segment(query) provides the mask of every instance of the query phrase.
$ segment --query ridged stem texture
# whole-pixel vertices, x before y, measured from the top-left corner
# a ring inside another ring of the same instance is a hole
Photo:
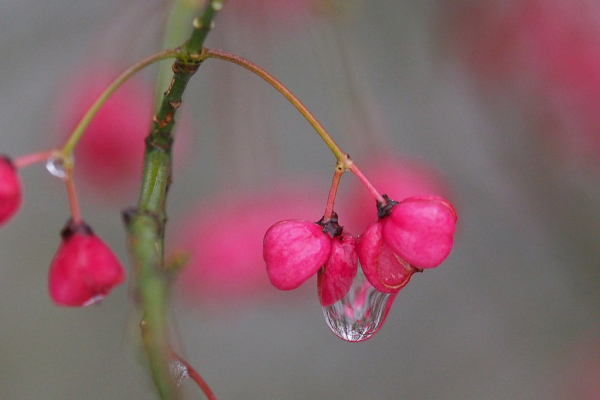
[[[128,236],[128,246],[133,262],[136,295],[142,315],[141,328],[143,346],[148,357],[150,371],[161,399],[166,400],[181,399],[181,393],[177,387],[169,369],[170,357],[170,344],[167,320],[168,296],[171,277],[164,267],[164,232],[166,217],[166,204],[167,194],[171,180],[172,163],[173,129],[177,110],[181,104],[184,91],[189,81],[200,65],[200,54],[205,40],[213,24],[213,20],[223,4],[223,0],[213,0],[208,3],[200,16],[193,21],[194,29],[188,41],[182,46],[180,55],[172,66],[173,76],[154,117],[150,132],[146,139],[143,178],[137,208],[124,213]]]

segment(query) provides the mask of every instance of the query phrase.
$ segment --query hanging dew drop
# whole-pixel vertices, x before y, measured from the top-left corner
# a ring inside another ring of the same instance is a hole
[[[360,269],[347,295],[337,302],[332,305],[322,308],[325,319],[329,327],[335,335],[344,340],[352,342],[358,342],[366,340],[375,335],[384,323],[392,304],[396,294],[377,292],[364,276]]]
[[[50,174],[60,179],[64,179],[66,175],[64,159],[59,157],[50,157],[46,162],[46,168]]]
[[[177,386],[181,385],[183,381],[189,377],[189,372],[186,366],[180,361],[176,359],[172,359],[169,364],[171,374],[173,377]]]
[[[101,301],[105,298],[105,294],[99,294],[92,297],[81,305],[84,307],[89,306],[100,302]]]

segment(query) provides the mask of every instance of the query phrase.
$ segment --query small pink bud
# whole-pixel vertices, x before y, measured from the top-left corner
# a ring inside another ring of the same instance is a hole
[[[20,182],[17,174],[17,170],[10,159],[6,157],[0,156],[0,225],[2,225],[8,221],[19,209],[22,199],[22,194]]]
[[[49,290],[51,298],[57,305],[64,306],[78,307],[91,305],[103,299],[113,288],[124,281],[125,275],[120,263],[107,245],[94,234],[89,226],[83,222],[76,224],[70,220],[61,233],[62,237],[62,242],[50,265],[49,276]]]
[[[390,215],[381,221],[383,225],[382,235],[385,242],[390,248],[390,250],[415,268],[432,268],[441,264],[451,251],[453,244],[453,236],[457,219],[456,213],[452,205],[442,198],[430,196],[411,197],[404,200],[392,208]]]
[[[352,236],[344,232],[341,236],[337,237],[331,239],[331,252],[328,259],[323,267],[318,274],[318,295],[322,306],[326,307],[331,305],[342,299],[349,292],[358,269],[358,260],[355,247],[356,245],[356,239]]]
[[[266,233],[263,242],[263,257],[266,263],[268,275],[271,282],[276,288],[283,290],[295,289],[317,272],[328,259],[331,249],[331,238],[325,233],[319,225],[308,221],[300,220],[288,220],[279,222],[269,228]]]
[[[383,226],[382,221],[375,221],[369,225],[363,234],[359,237],[356,249],[364,275],[374,288],[379,291],[385,293],[395,293],[408,284],[412,275],[418,270],[392,252],[389,247],[384,241],[382,235],[382,230]]]

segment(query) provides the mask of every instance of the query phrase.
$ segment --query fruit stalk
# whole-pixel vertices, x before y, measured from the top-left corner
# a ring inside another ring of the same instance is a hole
[[[216,13],[222,6],[223,2],[219,0],[209,1],[201,16],[194,20],[194,30],[188,41],[182,48],[182,52],[173,65],[173,78],[154,117],[150,132],[146,140],[143,178],[137,209],[124,213],[128,235],[128,245],[134,266],[133,274],[136,281],[136,292],[142,314],[141,329],[143,345],[148,357],[150,371],[160,396],[164,400],[180,399],[181,395],[169,371],[170,350],[166,313],[168,306],[169,276],[164,269],[164,232],[166,217],[166,199],[171,177],[173,135],[172,131],[175,121],[175,114],[181,103],[183,94],[188,82],[200,65],[199,55]]]

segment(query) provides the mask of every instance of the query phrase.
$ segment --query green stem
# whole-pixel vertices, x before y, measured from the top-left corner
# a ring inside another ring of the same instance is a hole
[[[195,28],[190,38],[183,47],[186,52],[191,55],[200,55],[206,38],[208,34],[213,27],[213,21],[216,13],[222,9],[226,0],[210,0],[203,14],[194,20],[193,24]]]
[[[148,356],[149,367],[161,399],[178,399],[180,395],[168,369],[168,357],[169,345],[166,324],[167,295],[168,291],[167,281],[159,272],[162,267],[161,262],[163,254],[162,245],[162,240],[157,238],[162,230],[163,222],[148,214],[136,211],[125,216],[129,233],[129,250],[133,260],[133,273],[143,312],[141,324],[142,341],[145,351]]]
[[[203,4],[201,0],[175,0],[173,4],[164,28],[162,48],[173,48],[179,46],[187,40],[190,36],[189,29],[195,17],[200,13]],[[156,90],[155,106],[159,107],[162,101],[164,90],[169,84],[172,78],[172,71],[171,66],[167,63],[161,63],[158,68]]]
[[[181,57],[181,49],[167,49],[155,54],[140,61],[130,67],[122,73],[109,85],[88,110],[70,135],[60,151],[64,158],[70,158],[74,149],[90,122],[110,96],[125,82],[132,76],[144,68],[158,61],[170,58]]]
[[[170,353],[170,342],[166,315],[168,308],[168,296],[170,285],[170,274],[164,269],[164,235],[166,216],[166,200],[171,178],[173,131],[176,111],[181,104],[184,91],[190,79],[199,67],[202,47],[217,11],[222,7],[223,0],[212,0],[206,6],[201,16],[194,20],[194,30],[189,39],[182,47],[172,68],[174,74],[154,117],[150,132],[145,141],[144,171],[137,209],[125,214],[128,237],[129,250],[133,259],[139,305],[142,312],[141,332],[145,350],[148,356],[149,368],[161,399],[166,400],[180,399],[181,395],[169,371]]]

